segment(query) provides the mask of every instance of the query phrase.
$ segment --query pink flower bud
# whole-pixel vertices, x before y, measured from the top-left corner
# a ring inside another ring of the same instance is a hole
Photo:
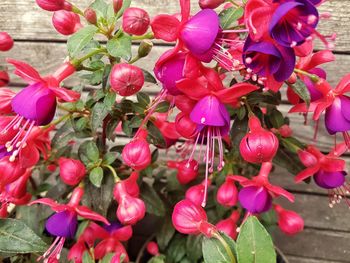
[[[114,12],[117,13],[120,11],[123,5],[123,0],[113,0],[113,4]]]
[[[176,116],[175,122],[175,126],[176,130],[179,134],[185,138],[190,139],[196,136],[198,132],[197,127],[197,125],[190,119],[189,115],[186,114],[182,112]]]
[[[10,89],[6,88],[2,88],[1,90],[0,88],[0,114],[8,114],[12,112],[12,107],[11,103],[13,98],[16,94],[15,92]]]
[[[199,166],[197,161],[195,160],[190,160],[192,161],[186,160],[184,160],[180,162],[172,161],[168,161],[167,165],[168,165],[169,168],[174,168],[178,170],[177,177],[178,180],[180,184],[187,184],[195,179],[198,175],[198,170]]]
[[[237,229],[237,222],[240,216],[240,214],[238,211],[234,211],[230,216],[229,218],[220,221],[216,224],[216,228],[220,231],[225,233],[233,239],[235,240],[238,234]]]
[[[13,47],[14,43],[14,42],[10,35],[6,32],[0,32],[0,51],[8,51]]]
[[[148,243],[146,248],[148,253],[151,255],[155,256],[159,255],[159,249],[157,243],[153,241],[152,241]]]
[[[297,213],[293,211],[289,210],[287,210],[278,205],[275,205],[274,208],[278,215],[278,223],[279,227],[285,234],[290,235],[294,235],[304,230],[304,221],[302,217]]]
[[[127,144],[125,146],[122,152],[122,157],[125,164],[136,170],[142,170],[146,168],[151,162],[151,153],[149,145],[146,140],[147,135],[147,131],[143,131],[141,135],[142,136],[137,137]]]
[[[186,191],[185,197],[188,201],[189,200],[195,204],[200,206],[203,202],[204,197],[205,193],[205,182],[204,180],[201,184],[195,185],[191,187]],[[208,179],[208,185],[210,185],[210,181]]]
[[[79,15],[78,15],[72,12],[64,10],[54,12],[52,19],[52,22],[54,26],[57,31],[58,32],[63,35],[69,35],[73,34],[81,28],[83,26],[80,24],[80,20]]]
[[[255,163],[269,162],[273,159],[278,149],[279,145],[278,139],[273,133],[262,128],[259,119],[254,116],[249,118],[249,126],[250,130],[248,134],[243,138],[240,144],[240,152],[244,160],[248,162]]]
[[[140,192],[139,186],[138,186],[137,182],[139,175],[139,173],[137,172],[132,172],[129,177],[121,182],[125,184],[125,187],[129,195],[133,196],[134,197],[138,197]]]
[[[4,86],[8,85],[10,79],[9,76],[7,72],[3,70],[1,70],[0,73],[0,87],[4,87]]]
[[[207,216],[204,210],[201,206],[195,204],[189,200],[185,199],[177,203],[174,208],[172,216],[172,222],[175,229],[181,233],[186,234],[191,234],[195,235],[201,233],[209,237],[211,237],[216,230],[215,227],[207,222]]]
[[[0,190],[5,186],[17,180],[21,176],[25,173],[25,169],[21,167],[21,165],[18,160],[10,161],[10,156],[6,156],[0,159]]]
[[[88,7],[84,12],[84,16],[87,21],[91,24],[94,24],[94,26],[97,22],[97,18],[95,10],[91,9],[93,8]]]
[[[122,96],[130,96],[135,94],[141,89],[144,84],[144,75],[142,71],[139,67],[125,63],[117,64],[113,67],[110,77],[110,82],[112,90]]]
[[[125,32],[132,35],[142,35],[146,33],[150,24],[150,18],[147,12],[144,10],[140,8],[131,7],[131,8],[126,9],[123,15],[122,27]]]
[[[71,11],[72,7],[72,5],[64,0],[36,0],[37,5],[41,8],[47,11],[56,11],[63,10]]]
[[[119,183],[118,182],[115,186],[114,191],[114,196],[118,203],[117,216],[118,220],[123,224],[130,225],[137,223],[139,221],[144,218],[146,210],[145,204],[144,203],[141,199],[130,196],[125,188],[125,184]]]
[[[223,3],[226,1],[224,0],[199,0],[199,5],[201,8],[202,9],[214,9],[218,7]]]
[[[236,186],[234,182],[229,175],[228,177],[227,175],[225,182],[219,187],[216,198],[217,198],[218,203],[224,206],[231,207],[236,205],[238,198],[238,191]]]
[[[78,160],[61,157],[59,160],[60,173],[60,177],[61,179],[65,184],[73,186],[78,184],[84,177],[86,173],[86,170],[84,165],[82,162]]]
[[[289,126],[285,124],[286,125],[281,126],[278,130],[282,137],[287,138],[292,136],[292,132],[293,133],[291,128],[289,127],[291,126]]]

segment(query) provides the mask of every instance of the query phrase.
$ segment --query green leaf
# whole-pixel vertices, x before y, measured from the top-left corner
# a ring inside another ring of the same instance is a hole
[[[96,33],[97,33],[98,29],[96,26],[92,25],[87,25],[89,26],[84,27],[71,36],[69,38],[67,42],[67,46],[70,57],[74,57],[81,51],[86,47],[93,38]]]
[[[163,202],[160,198],[156,191],[148,184],[147,183],[143,183],[141,187],[141,197],[142,199],[145,203],[147,212],[154,215],[159,216],[164,216],[165,214],[165,207]]]
[[[113,163],[117,158],[117,153],[115,152],[109,152],[105,154],[103,158],[103,163],[109,165]]]
[[[165,250],[165,249],[174,235],[175,234],[175,230],[172,224],[172,222],[171,217],[165,217],[163,221],[163,223],[159,231],[156,236],[157,242],[161,250]]]
[[[232,259],[232,256],[230,256],[221,242],[216,238],[210,238],[204,237],[202,241],[202,248],[203,256],[205,263],[217,262],[218,263],[235,263],[235,258]],[[231,251],[232,255],[236,254],[235,253],[235,245],[234,241],[230,238],[221,233],[220,232],[221,237],[226,243]]]
[[[0,252],[5,253],[13,254],[33,253],[37,253],[44,252],[47,248],[47,246],[43,240],[38,236],[25,224],[22,221],[14,219],[0,219]]]
[[[187,257],[192,261],[190,262],[196,262],[200,259],[201,259],[203,255],[202,252],[202,243],[203,235],[190,235],[187,237],[186,244],[186,253]]]
[[[109,113],[111,110],[115,102],[116,97],[116,93],[108,93],[105,98],[103,102],[97,102],[94,106],[92,110],[91,119],[91,127],[93,131],[95,131],[100,127],[102,127],[103,121]]]
[[[246,116],[244,119],[240,120],[237,115],[237,117],[234,120],[230,133],[231,140],[233,149],[239,149],[239,146],[242,139],[246,134],[248,129],[248,119]]]
[[[233,7],[231,7],[222,11],[219,15],[221,27],[224,29],[230,28],[235,21],[236,21],[243,16],[244,11],[242,7],[237,8]]]
[[[92,169],[89,175],[89,179],[91,183],[97,187],[101,187],[101,185],[103,178],[104,172],[103,174],[103,169],[100,167],[94,167],[96,168]]]
[[[168,112],[168,111],[170,107],[170,103],[166,101],[162,101],[164,102],[159,103],[157,106],[155,111],[158,112],[163,113]]]
[[[292,85],[289,85],[289,86],[302,100],[306,102],[307,106],[311,105],[310,104],[311,98],[310,93],[308,89],[304,83],[305,82],[301,81],[298,77],[297,82]]]
[[[277,129],[284,125],[284,118],[282,113],[275,108],[270,112],[266,116],[269,120],[273,126],[273,127]]]
[[[99,160],[99,151],[97,146],[94,141],[86,141],[80,145],[78,152],[79,156],[83,163],[87,165],[88,164],[92,162],[95,163]]]
[[[180,235],[176,235],[174,239],[171,242],[168,249],[167,250],[167,261],[172,262],[174,263],[179,262],[184,258],[186,251],[186,240]]]
[[[123,34],[123,35],[117,38],[110,39],[107,43],[107,50],[110,55],[114,57],[119,57],[124,59],[128,61],[131,57],[131,38],[129,35]]]
[[[96,13],[98,19],[100,19],[106,16],[108,8],[108,7],[107,3],[103,0],[96,0],[90,5],[91,9],[92,7]]]
[[[137,95],[137,100],[142,107],[145,108],[149,105],[150,101],[150,98],[146,93],[142,92],[138,92]]]
[[[246,221],[241,228],[237,241],[237,245],[238,263],[276,263],[276,255],[273,243],[271,238],[269,234],[262,225],[256,217],[250,216]]]
[[[145,82],[154,83],[152,84],[157,84],[157,80],[156,79],[151,73],[146,70],[142,69],[144,75],[145,81]]]
[[[166,147],[166,143],[162,134],[158,128],[151,122],[149,122],[147,126],[148,128],[148,135],[147,140],[151,143],[159,147],[165,148]]]
[[[83,254],[82,263],[93,263],[95,262],[88,251],[87,251]]]
[[[106,255],[105,256],[101,261],[100,263],[108,263],[112,262],[112,259],[115,254],[113,253],[109,253]]]
[[[165,256],[163,255],[160,255],[153,257],[149,260],[148,259],[147,263],[165,263]]]
[[[303,166],[298,157],[297,154],[294,154],[285,149],[281,147],[280,146],[276,155],[273,160],[273,163],[279,166],[284,168],[289,172],[294,175],[298,174],[303,168],[302,169]]]

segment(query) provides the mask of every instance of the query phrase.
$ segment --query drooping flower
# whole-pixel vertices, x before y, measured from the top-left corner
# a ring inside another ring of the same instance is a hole
[[[167,120],[168,114],[169,113],[158,113],[153,115],[154,119],[153,122],[157,128],[158,128],[162,135],[165,142],[165,145],[155,145],[159,148],[163,148],[167,149],[169,148],[177,142],[180,137],[179,133],[177,132],[175,123]]]
[[[74,189],[74,190],[68,204],[60,204],[53,200],[49,198],[43,198],[32,201],[29,205],[38,204],[42,204],[50,206],[52,210],[56,213],[49,217],[46,223],[46,229],[52,236],[56,236],[55,240],[49,248],[39,259],[44,259],[48,262],[51,262],[51,260],[58,260],[65,241],[68,238],[73,238],[76,234],[78,223],[77,217],[80,216],[87,219],[103,222],[105,224],[109,225],[109,222],[102,216],[94,212],[87,207],[79,205],[84,193],[83,188],[78,187]]]
[[[71,35],[78,31],[82,26],[80,22],[80,16],[72,12],[64,10],[60,10],[53,13],[52,20],[53,25],[57,31],[59,33],[63,35]]]
[[[270,172],[272,167],[272,163],[268,162],[264,162],[261,167],[259,174],[250,180],[244,177],[240,176],[232,176],[232,178],[239,182],[243,188],[240,190],[238,198],[240,203],[249,213],[254,214],[262,213],[267,211],[271,208],[272,204],[272,199],[277,197],[282,196],[289,200],[290,202],[294,202],[294,196],[282,188],[271,184],[268,179],[268,176]]]
[[[303,231],[304,227],[304,221],[302,217],[297,213],[293,211],[284,209],[279,205],[274,205],[274,209],[276,212],[278,216],[278,225],[281,230],[286,234],[289,235],[293,235],[297,234],[302,231]]]
[[[0,160],[0,191],[2,191],[7,185],[12,183],[19,179],[25,172],[25,169],[23,168],[18,160],[14,161],[11,161],[9,156],[3,156]]]
[[[66,101],[76,101],[80,96],[80,94],[59,86],[60,82],[75,72],[74,66],[68,62],[63,64],[55,73],[46,77],[42,78],[36,70],[24,62],[8,59],[7,61],[16,67],[15,74],[16,74],[31,84],[19,92],[11,101],[12,109],[16,115],[6,128],[1,131],[2,135],[13,129],[18,131],[13,140],[8,142],[5,146],[9,152],[13,151],[13,159],[26,147],[28,138],[32,131],[35,127],[49,124],[53,119],[56,109],[57,98]]]
[[[306,167],[306,169],[302,171],[295,177],[295,181],[299,183],[313,176],[315,183],[322,188],[328,190],[329,200],[329,206],[332,207],[342,199],[345,198],[347,204],[350,206],[350,201],[346,200],[346,196],[350,191],[350,185],[346,181],[345,176],[347,175],[345,171],[345,161],[339,158],[346,150],[346,144],[342,143],[335,146],[335,147],[329,154],[325,155],[318,149],[314,146],[310,145],[304,150],[300,150],[298,154],[301,161]]]
[[[13,47],[14,43],[14,42],[11,36],[6,32],[0,32],[0,51],[4,51],[2,52],[8,51]]]
[[[273,133],[262,128],[260,121],[257,117],[253,116],[249,118],[249,126],[250,130],[248,134],[243,138],[240,144],[240,152],[244,160],[248,162],[255,163],[260,163],[267,162],[271,161],[276,154],[279,146],[279,142],[277,138]]]

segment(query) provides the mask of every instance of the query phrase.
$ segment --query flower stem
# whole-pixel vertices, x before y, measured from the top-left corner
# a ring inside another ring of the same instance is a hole
[[[225,249],[227,253],[230,258],[230,262],[232,263],[236,263],[236,260],[234,255],[233,254],[231,249],[227,243],[217,231],[216,233],[214,233],[213,237],[220,241],[220,242],[223,246]]]
[[[72,5],[72,12],[73,12],[79,15],[84,16],[84,15],[83,11],[79,9],[79,8],[74,5]]]
[[[58,124],[67,119],[71,117],[71,113],[67,114],[54,121],[53,121],[50,123],[42,127],[42,129],[47,129]]]
[[[139,40],[150,39],[154,39],[154,34],[151,32],[148,33],[140,36],[132,36],[132,40]]]
[[[315,83],[317,83],[320,79],[317,75],[309,73],[303,70],[299,69],[295,68],[297,69],[294,69],[294,72],[300,74],[304,75],[308,77]]]
[[[114,168],[110,165],[107,165],[105,164],[101,166],[108,168],[111,172],[115,180],[115,183],[117,183],[121,181],[121,180],[118,176]]]
[[[100,53],[104,53],[107,52],[106,48],[103,47],[103,48],[96,49],[89,53],[79,59],[73,59],[71,62],[74,67],[78,68],[83,62],[91,57]]]
[[[131,60],[127,63],[132,64],[139,60],[140,58],[137,54],[135,57],[131,59]]]

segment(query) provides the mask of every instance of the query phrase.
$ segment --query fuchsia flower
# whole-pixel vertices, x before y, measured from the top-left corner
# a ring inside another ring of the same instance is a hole
[[[197,136],[198,134],[197,125],[190,119],[189,115],[183,112],[181,112],[176,116],[175,123],[175,127],[177,132],[182,136],[187,139],[191,139]]]
[[[224,0],[199,0],[199,5],[201,9],[205,9],[209,8],[210,9],[214,9],[218,7],[223,3],[226,1]]]
[[[147,12],[140,8],[132,7],[125,10],[123,16],[122,26],[124,31],[125,32],[132,35],[142,35],[147,32],[148,28],[150,24],[150,18]]]
[[[9,83],[10,79],[8,73],[6,71],[2,70],[0,70],[0,87],[4,87],[5,86]]]
[[[209,179],[208,181],[204,181],[201,183],[197,185],[192,186],[189,188],[187,190],[185,194],[185,198],[195,204],[199,206],[202,204],[204,197],[205,193],[206,195],[205,189],[206,191],[206,185],[210,185],[211,183],[211,181]]]
[[[260,121],[257,117],[251,116],[249,119],[249,126],[250,130],[248,134],[243,138],[240,144],[240,152],[244,160],[248,162],[255,163],[259,163],[268,162],[272,160],[276,154],[279,146],[279,142],[277,138],[273,133],[262,128]]]
[[[35,126],[48,125],[52,120],[56,110],[56,99],[58,98],[67,101],[76,101],[80,96],[80,94],[73,91],[71,91],[59,86],[60,82],[75,72],[74,66],[68,62],[64,64],[52,75],[42,78],[36,70],[24,62],[8,59],[7,61],[16,67],[15,74],[21,77],[30,84],[16,95],[13,98],[11,103],[13,111],[16,115],[6,128],[2,129],[1,133],[6,133],[12,129],[17,130],[17,134],[12,141],[5,144],[6,147],[9,152],[13,151],[13,159],[22,151],[24,150],[27,144],[28,138]]]
[[[187,184],[197,178],[199,166],[197,161],[195,160],[184,160],[179,162],[173,161],[168,161],[167,166],[170,168],[174,168],[178,170],[177,176],[177,180],[178,180],[180,184]]]
[[[14,182],[20,178],[25,172],[25,169],[23,168],[18,160],[12,161],[11,161],[9,156],[5,156],[0,159],[0,191],[2,191],[6,185],[10,184]]]
[[[110,76],[110,81],[112,90],[122,96],[129,96],[133,95],[139,91],[144,84],[144,75],[142,71],[139,67],[134,66],[127,63],[120,63],[122,64],[117,64],[113,66]]]
[[[282,196],[289,200],[290,202],[294,202],[294,196],[282,188],[272,185],[268,180],[268,176],[270,172],[272,167],[272,163],[266,162],[262,164],[259,174],[250,180],[244,177],[240,176],[231,176],[244,187],[240,190],[238,198],[241,205],[250,213],[255,214],[262,213],[267,211],[271,208],[272,204],[272,199],[277,197]]]
[[[172,222],[175,229],[181,233],[186,234],[196,235],[201,233],[207,236],[207,237],[211,237],[216,230],[214,226],[207,222],[207,216],[204,210],[201,206],[195,204],[188,200],[182,200],[175,205],[172,216]]]
[[[179,133],[177,132],[175,123],[167,121],[168,113],[158,113],[152,116],[156,119],[152,121],[155,125],[160,131],[163,137],[165,142],[165,149],[167,149],[176,143],[180,137]],[[159,148],[164,148],[160,145],[155,145]]]
[[[58,260],[66,238],[73,238],[76,233],[78,224],[77,217],[80,216],[84,218],[105,223],[105,224],[109,225],[109,222],[102,216],[90,210],[88,207],[79,205],[84,193],[83,188],[78,187],[74,189],[74,190],[68,204],[60,204],[53,200],[49,198],[43,198],[32,201],[29,205],[38,204],[42,204],[50,206],[56,213],[49,217],[46,223],[46,229],[51,235],[56,236],[56,238],[53,243],[50,247],[39,259],[43,258],[49,262],[52,260]]]
[[[41,8],[47,11],[54,11],[63,10],[71,11],[72,9],[72,5],[68,2],[65,0],[36,0],[36,2],[40,8]]]
[[[71,35],[78,31],[82,26],[80,22],[80,16],[72,12],[64,10],[60,10],[53,13],[52,20],[53,25],[57,31],[58,32],[63,35]]]
[[[304,221],[302,217],[300,215],[293,211],[284,209],[279,205],[274,205],[274,208],[277,213],[278,217],[278,225],[279,227],[285,234],[290,235],[294,235],[304,230]]]
[[[233,211],[231,215],[227,218],[220,221],[216,224],[216,227],[219,231],[223,232],[235,240],[236,239],[238,234],[237,229],[237,223],[240,217],[240,213],[236,210],[237,211]]]
[[[6,115],[12,113],[12,108],[11,103],[13,98],[16,94],[15,92],[10,89],[6,88],[1,88],[0,91],[0,114],[2,115]],[[1,131],[4,128],[6,127],[1,127]]]
[[[343,143],[339,144],[327,155],[322,154],[319,149],[314,146],[310,145],[304,150],[300,150],[298,153],[299,157],[302,162],[307,168],[301,172],[295,177],[295,181],[298,183],[309,178],[313,176],[315,183],[320,187],[328,190],[329,196],[329,204],[332,208],[334,204],[339,203],[342,198],[346,198],[346,196],[350,190],[350,185],[346,182],[345,177],[347,175],[345,171],[345,161],[339,158],[346,150],[347,146]],[[350,202],[346,199],[347,204],[350,206]]]
[[[13,47],[14,43],[14,42],[11,36],[6,32],[0,32],[0,51],[8,51]]]
[[[233,178],[229,175],[225,177],[225,181],[218,189],[216,197],[217,202],[223,206],[232,207],[236,205],[238,198],[238,191]]]
[[[78,184],[84,177],[86,173],[86,169],[84,165],[81,161],[78,160],[61,157],[58,162],[59,162],[60,172],[60,177],[61,179],[65,184],[73,186]]]

